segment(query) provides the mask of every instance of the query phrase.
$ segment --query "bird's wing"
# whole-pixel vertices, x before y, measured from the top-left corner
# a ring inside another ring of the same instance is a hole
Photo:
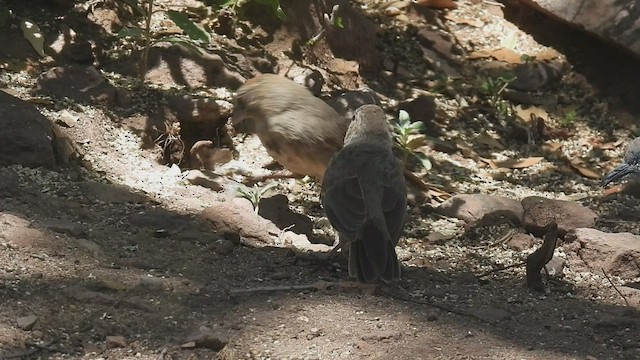
[[[386,181],[385,181],[382,199],[382,210],[384,214],[389,234],[394,244],[397,244],[403,228],[406,216],[406,200],[407,194],[406,185],[403,174],[395,163],[395,158],[389,163],[395,165],[384,170]]]
[[[353,239],[357,238],[365,221],[366,213],[365,203],[361,187],[355,172],[337,157],[329,168],[325,174],[322,185],[324,189],[322,199],[322,203],[330,223],[342,234],[349,239]]]

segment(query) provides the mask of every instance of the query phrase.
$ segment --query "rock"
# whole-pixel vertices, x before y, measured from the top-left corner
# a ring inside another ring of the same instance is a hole
[[[0,240],[6,241],[15,246],[27,248],[44,247],[48,244],[48,238],[39,230],[30,228],[30,222],[21,218],[22,217],[7,213],[0,213]]]
[[[513,81],[509,83],[508,87],[519,91],[530,92],[540,90],[559,81],[562,77],[565,64],[559,62],[547,63],[539,61],[534,61],[521,64],[517,64],[513,69],[514,74],[516,77]]]
[[[189,170],[185,176],[185,180],[194,185],[201,186],[212,190],[217,192],[223,190],[226,182],[229,182],[225,178],[210,171],[193,170]]]
[[[581,265],[590,271],[601,271],[602,268],[610,276],[617,276],[627,279],[635,278],[640,276],[640,268],[636,265],[640,263],[640,236],[634,235],[630,233],[605,233],[598,230],[587,228],[579,228],[572,232],[567,234],[565,241],[572,241],[578,243],[574,246],[569,246],[568,255],[572,255],[572,262]]]
[[[504,197],[481,194],[460,194],[450,198],[439,206],[436,211],[445,216],[457,218],[471,224],[480,221],[484,224],[492,224],[499,223],[505,220],[510,220],[517,224],[521,222],[523,215],[523,210],[522,206],[518,201]]]
[[[515,233],[507,242],[507,246],[512,249],[516,251],[522,251],[526,250],[530,248],[534,245],[534,241],[535,241],[534,237],[528,234],[519,233]]]
[[[235,247],[235,245],[232,240],[221,239],[217,240],[214,244],[214,251],[219,254],[226,255],[230,254],[233,250]]]
[[[201,327],[192,334],[188,336],[187,343],[192,342],[194,343],[195,347],[211,349],[211,350],[218,351],[222,350],[228,342],[226,338],[206,327]]]
[[[168,98],[169,105],[175,112],[178,119],[181,123],[186,122],[207,123],[214,127],[221,125],[230,117],[233,106],[227,101],[210,98],[196,98],[190,95],[175,95]]]
[[[338,113],[346,118],[351,119],[356,109],[365,104],[370,104],[381,105],[380,99],[374,91],[370,89],[361,89],[363,90],[347,91],[341,91],[332,93],[329,98],[325,100],[327,104],[331,106]]]
[[[323,333],[322,329],[316,328],[310,328],[306,336],[307,340],[311,340],[315,338],[319,337],[323,335]]]
[[[212,141],[208,140],[199,140],[191,148],[189,152],[191,165],[192,166],[197,169],[214,170],[216,165],[228,163],[233,159],[233,155],[231,149],[216,147]]]
[[[135,190],[125,185],[115,184],[106,184],[94,182],[87,182],[81,184],[82,191],[86,194],[88,198],[108,203],[141,203],[145,201],[145,196],[135,193]]]
[[[322,88],[325,84],[325,80],[321,72],[316,69],[305,67],[300,66],[294,63],[291,68],[287,72],[287,77],[291,78],[295,83],[302,85],[308,88],[311,93],[315,96],[319,96],[322,90]]]
[[[128,347],[127,346],[127,341],[125,337],[123,336],[106,336],[106,340],[105,341],[107,349],[120,348]]]
[[[248,200],[241,198],[233,198],[223,202],[217,202],[212,206],[204,210],[200,215],[205,219],[211,222],[218,231],[229,231],[233,233],[238,233],[241,237],[255,245],[273,244],[275,239],[282,231],[271,222],[261,217],[255,213],[252,205]]]
[[[53,148],[53,132],[51,122],[38,111],[34,106],[3,91],[0,91],[0,137],[0,166],[18,164],[27,167],[38,167],[55,168],[56,164]]]
[[[52,68],[43,74],[38,82],[37,91],[61,99],[67,97],[79,102],[109,104],[115,104],[117,99],[115,87],[109,83],[95,67],[83,65],[71,65],[66,67],[62,66]]]
[[[522,205],[524,209],[523,226],[526,230],[537,236],[543,236],[547,225],[552,222],[556,222],[558,226],[558,234],[561,238],[569,231],[578,228],[594,226],[597,218],[597,214],[591,210],[581,205],[574,202],[561,200],[548,199],[541,197],[534,196],[522,199]]]
[[[429,124],[435,117],[437,107],[435,101],[435,97],[427,94],[419,94],[414,98],[401,102],[396,109],[401,110],[405,110],[409,115],[412,122],[421,121],[426,124]]]
[[[553,256],[551,260],[546,264],[545,264],[544,268],[546,272],[549,276],[559,276],[563,274],[564,266],[565,268],[566,261],[563,257]]]
[[[17,321],[17,325],[20,329],[28,331],[32,330],[36,323],[38,319],[38,316],[37,316],[33,314],[26,316],[17,318],[16,323]]]
[[[585,30],[622,47],[640,56],[640,40],[636,35],[640,30],[640,8],[635,0],[604,0],[565,1],[545,0],[520,0],[552,16],[568,23],[581,30]]]
[[[0,182],[0,198],[10,198],[20,193],[19,188],[20,176],[12,169],[8,168],[0,167],[0,179],[3,179]]]
[[[387,330],[389,331],[379,331],[367,333],[361,336],[361,339],[365,341],[372,342],[395,339],[396,340],[400,338],[401,337],[401,333],[397,331],[391,331]]]
[[[313,223],[309,217],[295,212],[290,208],[288,198],[282,194],[279,194],[261,199],[259,207],[259,215],[269,220],[282,230],[286,229],[298,234],[303,234],[309,236],[311,236],[313,232]]]

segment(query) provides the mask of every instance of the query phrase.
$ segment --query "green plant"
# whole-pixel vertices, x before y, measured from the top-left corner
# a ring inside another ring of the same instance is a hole
[[[286,16],[282,8],[279,0],[210,0],[206,2],[211,6],[218,9],[223,9],[231,12],[237,15],[237,9],[241,8],[248,3],[251,2],[262,5],[266,5],[271,8],[276,17],[281,20],[285,20]]]
[[[253,187],[249,187],[242,185],[237,189],[238,193],[241,197],[246,199],[250,201],[253,206],[256,215],[259,211],[259,204],[262,199],[270,190],[279,184],[276,182],[271,182],[261,187],[260,185],[254,184]]]
[[[399,113],[398,119],[393,125],[393,133],[394,145],[396,149],[400,154],[403,167],[407,168],[408,162],[411,157],[419,161],[420,165],[428,171],[432,166],[431,162],[426,155],[417,149],[426,144],[427,136],[420,132],[426,130],[425,124],[420,121],[411,122],[409,114],[404,110],[400,110]]]
[[[574,123],[576,119],[577,115],[576,111],[574,110],[568,110],[560,120],[559,122],[562,127],[568,127]]]
[[[536,56],[526,55],[528,54],[523,54],[522,56],[521,54],[520,60],[525,63],[530,63],[535,61],[536,60]]]
[[[186,13],[172,10],[166,11],[167,16],[179,27],[183,30],[187,37],[169,36],[163,36],[156,38],[151,29],[151,22],[153,14],[157,12],[154,8],[154,0],[120,0],[127,4],[139,15],[143,17],[143,26],[134,26],[126,27],[120,30],[117,35],[120,39],[127,37],[143,41],[143,54],[140,62],[139,75],[142,82],[146,73],[149,53],[152,46],[157,43],[162,42],[166,42],[179,44],[196,53],[202,53],[201,48],[211,43],[211,37],[206,31],[191,21]]]
[[[487,100],[489,104],[496,112],[496,116],[501,119],[507,119],[513,117],[513,109],[509,102],[508,102],[502,98],[502,94],[507,87],[516,77],[503,77],[501,76],[496,78],[490,77],[486,77],[483,81],[480,87],[482,92],[487,96]]]

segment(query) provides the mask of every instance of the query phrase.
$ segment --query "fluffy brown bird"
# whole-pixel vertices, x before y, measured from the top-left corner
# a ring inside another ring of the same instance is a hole
[[[344,148],[336,154],[327,168],[322,185],[322,203],[327,216],[332,226],[340,233],[340,245],[349,250],[349,274],[361,282],[371,283],[380,279],[390,281],[400,278],[400,266],[395,250],[405,223],[407,191],[404,177],[399,163],[392,151],[392,143],[389,125],[381,108],[375,105],[364,105],[357,109],[347,131],[344,142]]]
[[[232,119],[233,125],[243,121],[250,121],[250,127],[257,134],[270,156],[284,167],[295,174],[308,175],[321,180],[331,158],[342,146],[349,120],[339,115],[336,111],[305,88],[284,77],[271,74],[262,74],[251,79],[238,89]]]

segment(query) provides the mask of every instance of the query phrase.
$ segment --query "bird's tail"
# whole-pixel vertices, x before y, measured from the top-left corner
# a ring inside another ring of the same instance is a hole
[[[371,283],[381,279],[387,281],[396,280],[400,278],[400,264],[397,258],[394,245],[391,240],[387,230],[384,218],[381,216],[376,219],[368,219],[364,225],[361,240],[350,242],[349,255],[349,274],[360,282]]]

